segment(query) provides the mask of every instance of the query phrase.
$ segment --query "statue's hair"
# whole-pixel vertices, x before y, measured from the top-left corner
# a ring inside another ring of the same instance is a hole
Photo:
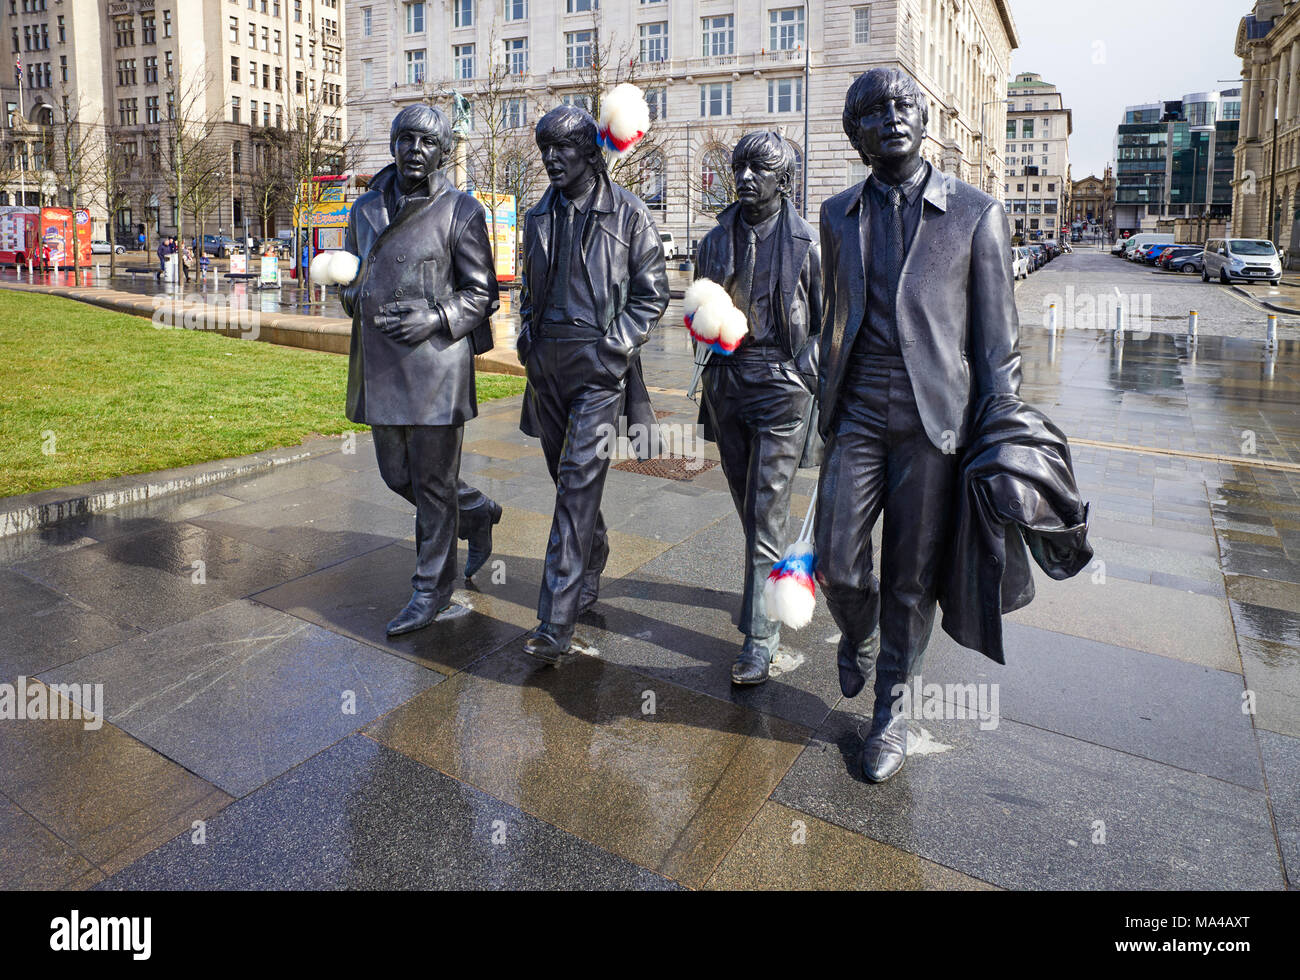
[[[390,129],[390,152],[394,154],[397,140],[400,134],[405,131],[412,131],[422,133],[431,132],[436,136],[438,144],[444,158],[451,151],[453,144],[453,136],[451,126],[446,116],[439,108],[423,103],[416,103],[403,109],[394,117]]]
[[[863,152],[860,143],[860,122],[870,108],[886,99],[908,96],[914,99],[919,106],[923,124],[928,125],[928,101],[924,91],[913,77],[900,69],[892,67],[881,67],[868,70],[856,78],[847,92],[842,118],[843,129],[860,156]]]
[[[744,134],[734,148],[732,156],[733,170],[743,162],[748,161],[772,171],[782,178],[781,193],[788,196],[792,192],[797,166],[797,161],[793,147],[779,134],[772,131],[758,131]]]
[[[535,127],[535,139],[539,148],[546,144],[561,144],[573,146],[586,153],[596,164],[599,169],[604,170],[604,157],[599,148],[597,123],[591,115],[579,106],[563,104],[545,113],[538,121]]]

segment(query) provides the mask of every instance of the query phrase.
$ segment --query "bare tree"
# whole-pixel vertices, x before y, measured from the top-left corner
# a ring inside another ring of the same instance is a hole
[[[69,247],[71,251],[75,285],[81,286],[83,279],[82,266],[75,218],[77,210],[84,204],[89,204],[88,196],[96,189],[98,177],[92,175],[97,173],[104,155],[103,142],[103,128],[98,118],[83,119],[85,100],[79,97],[75,99],[65,92],[60,99],[60,111],[54,127],[54,152],[47,155],[47,163],[54,174],[58,185],[66,189],[73,220],[71,226]]]
[[[456,151],[464,155],[463,164],[476,192],[514,195],[517,215],[521,215],[541,186],[544,170],[527,121],[535,115],[538,107],[524,89],[522,75],[513,73],[497,34],[495,19],[489,35],[487,73],[459,93],[469,101],[471,132],[460,135]],[[451,79],[434,86],[435,100],[448,102],[448,115],[454,119],[454,106],[450,104],[457,80]],[[495,226],[497,207],[495,197],[483,202],[489,213],[489,222]],[[521,227],[516,221],[516,248]],[[492,239],[495,260],[497,245],[495,234]]]
[[[593,11],[589,55],[573,66],[578,78],[577,86],[563,93],[564,98],[579,100],[594,117],[600,119],[602,97],[619,84],[630,83],[644,90],[657,78],[657,62],[644,63],[640,59],[639,42],[632,39],[620,39],[616,33],[601,26],[599,11]],[[650,129],[626,156],[610,159],[608,168],[611,179],[642,197],[659,190],[656,184],[658,175],[669,158],[670,133],[661,127],[653,126],[653,120]]]
[[[139,148],[134,135],[125,136],[118,127],[108,123],[98,128],[97,136],[87,162],[86,179],[88,192],[104,207],[106,215],[106,236],[109,241],[109,277],[115,276],[116,268],[116,216],[131,203],[133,192],[132,181],[140,169]],[[128,152],[128,146],[134,147],[134,152]]]
[[[359,153],[358,134],[345,135],[342,131],[338,107],[326,103],[323,92],[317,96],[309,79],[304,76],[297,79],[288,87],[286,102],[287,126],[277,135],[274,152],[268,149],[267,168],[274,170],[274,177],[261,185],[263,193],[272,197],[278,195],[293,202],[294,247],[293,262],[299,262],[298,247],[304,220],[316,202],[312,197],[304,198],[304,187],[314,176],[349,173]]]
[[[692,206],[697,213],[714,215],[738,199],[731,162],[735,134],[725,128],[709,127],[704,133],[699,146],[698,155],[687,178],[690,183]]]
[[[201,237],[201,223],[220,191],[219,175],[226,158],[225,148],[218,137],[221,118],[207,110],[207,89],[211,81],[210,74],[196,70],[187,74],[185,63],[178,57],[175,71],[166,80],[167,110],[162,129],[168,141],[167,165],[162,170],[177,203],[178,235],[184,241],[183,221],[186,212],[194,217],[194,234]]]

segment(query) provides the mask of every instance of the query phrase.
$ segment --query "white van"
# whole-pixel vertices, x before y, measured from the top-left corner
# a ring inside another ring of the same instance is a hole
[[[1125,259],[1131,259],[1135,248],[1145,245],[1159,243],[1175,244],[1175,237],[1173,233],[1139,233],[1132,236],[1124,242],[1124,250],[1122,254]]]
[[[1203,255],[1202,280],[1208,283],[1213,276],[1226,285],[1234,280],[1247,281],[1268,281],[1275,285],[1279,284],[1282,272],[1280,256],[1271,241],[1252,239],[1212,239],[1207,241]]]

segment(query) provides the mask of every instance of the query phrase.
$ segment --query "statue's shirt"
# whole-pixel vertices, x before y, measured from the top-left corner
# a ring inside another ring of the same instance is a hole
[[[733,302],[747,314],[750,336],[742,346],[746,348],[779,345],[779,339],[773,317],[773,291],[779,288],[779,271],[777,267],[779,244],[775,232],[782,216],[780,210],[752,227],[741,216],[736,223],[735,244],[736,268],[731,290]]]
[[[551,287],[547,307],[541,319],[541,336],[586,339],[600,336],[603,330],[598,322],[597,305],[584,270],[581,245],[590,205],[596,189],[594,182],[591,189],[572,202],[561,193],[556,193],[553,204],[553,228],[550,276]]]
[[[930,176],[930,164],[924,161],[916,172],[897,188],[901,195],[902,234],[900,247],[889,227],[892,215],[889,199],[891,186],[880,180],[874,173],[867,178],[858,220],[870,222],[870,253],[867,268],[867,294],[863,322],[854,345],[854,355],[900,355],[896,321],[896,299],[903,262],[920,223],[924,188]]]

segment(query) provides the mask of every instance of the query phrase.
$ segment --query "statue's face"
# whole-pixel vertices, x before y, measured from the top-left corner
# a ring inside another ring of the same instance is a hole
[[[540,147],[542,161],[552,185],[571,199],[575,192],[587,186],[596,173],[588,151],[568,143],[545,142]]]
[[[404,130],[398,134],[394,147],[395,162],[399,173],[406,184],[410,185],[426,179],[441,167],[442,152],[437,135],[432,131]]]
[[[899,162],[908,157],[918,156],[926,132],[920,102],[910,94],[901,93],[886,96],[868,108],[858,122],[859,148],[868,158]]]
[[[777,172],[753,160],[744,159],[733,165],[737,195],[742,205],[749,207],[763,208],[770,205],[778,198],[781,188],[781,177]]]

